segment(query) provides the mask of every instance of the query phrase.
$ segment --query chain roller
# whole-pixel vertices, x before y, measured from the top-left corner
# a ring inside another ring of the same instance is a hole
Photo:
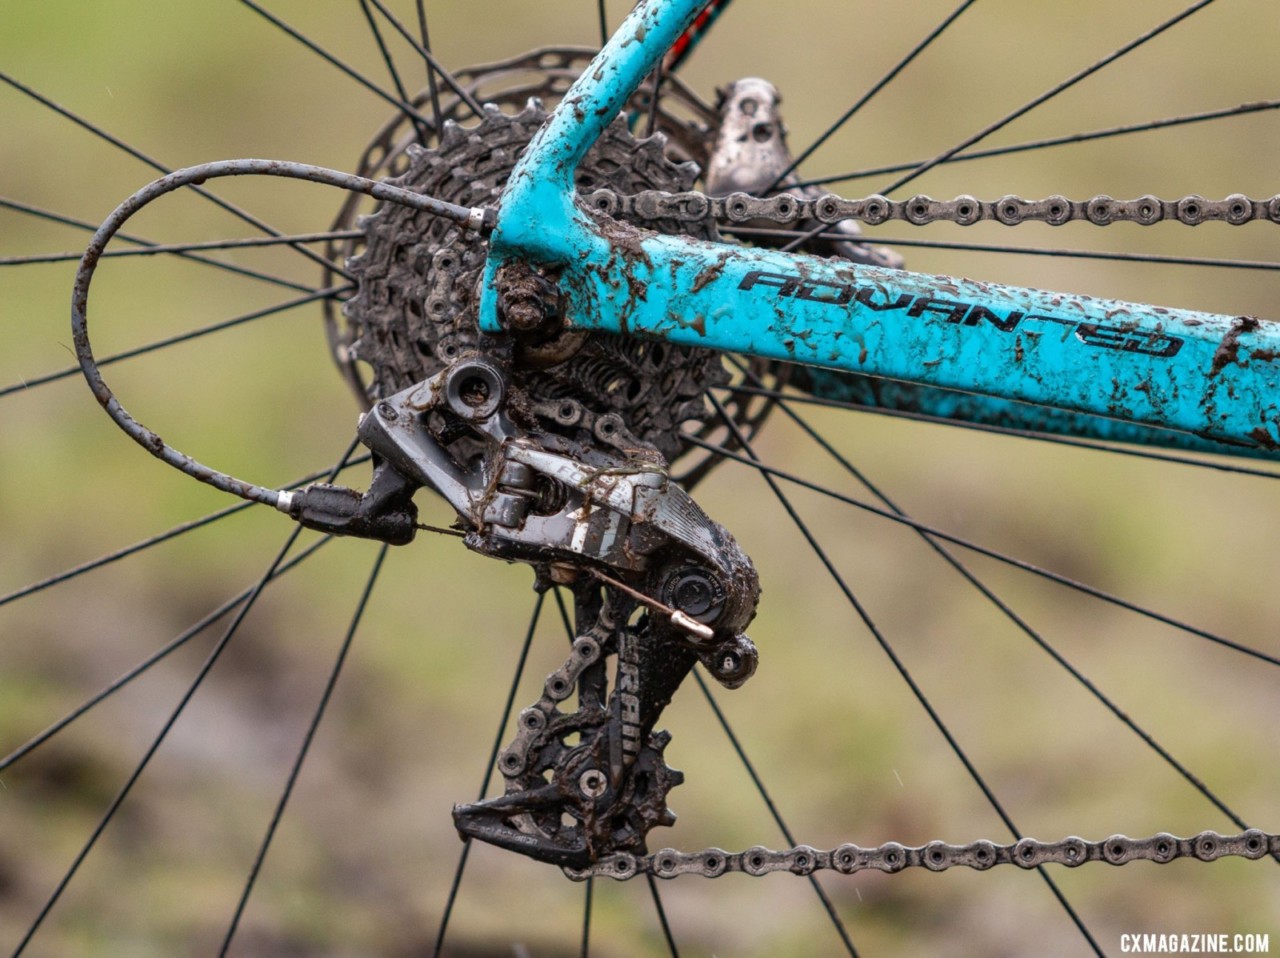
[[[670,193],[651,190],[625,196],[602,188],[585,197],[589,205],[612,216],[693,223],[715,220],[730,224],[746,224],[763,220],[787,226],[802,223],[834,224],[848,219],[874,225],[896,220],[918,225],[949,221],[965,226],[990,220],[1011,226],[1027,222],[1043,222],[1055,226],[1081,221],[1100,226],[1126,222],[1149,226],[1166,220],[1192,226],[1211,221],[1240,225],[1255,221],[1280,222],[1280,195],[1256,200],[1242,194],[1232,194],[1218,201],[1192,194],[1173,201],[1148,195],[1124,201],[1102,194],[1083,201],[1055,195],[1035,201],[1012,195],[988,202],[964,194],[950,201],[919,195],[900,201],[877,195],[851,200],[830,193],[809,198],[784,192],[764,199],[739,192],[716,198],[697,192]]]
[[[832,870],[846,875],[871,869],[892,874],[914,866],[937,872],[961,866],[981,871],[1005,863],[1028,869],[1051,863],[1073,868],[1088,862],[1102,862],[1119,866],[1138,859],[1163,864],[1182,858],[1208,862],[1229,856],[1255,859],[1280,856],[1280,836],[1253,828],[1227,837],[1211,830],[1184,839],[1165,832],[1140,840],[1118,834],[1097,842],[1070,836],[1056,842],[1042,842],[1029,838],[1003,845],[982,840],[958,846],[936,841],[915,848],[892,842],[870,848],[848,843],[826,851],[803,845],[784,850],[771,850],[759,845],[734,854],[715,847],[692,853],[666,849],[642,856],[625,853],[611,854],[588,869],[565,869],[566,875],[577,881],[599,876],[625,881],[643,873],[666,879],[686,874],[715,878],[732,871],[758,877],[780,871],[804,876],[819,870]]]

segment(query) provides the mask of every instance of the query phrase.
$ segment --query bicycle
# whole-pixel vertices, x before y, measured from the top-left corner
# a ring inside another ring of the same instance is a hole
[[[703,777],[706,773],[701,770],[707,767],[701,760],[686,760],[682,759],[678,764],[682,765],[687,771],[691,772],[690,776],[690,781],[675,792],[673,799],[674,803],[676,798],[680,799],[679,804],[682,810],[685,806],[684,803],[691,800],[694,796],[689,794],[695,788],[695,780]],[[788,653],[801,661],[794,663],[797,667],[792,674],[792,680],[795,684],[799,684],[805,681],[804,677],[807,671],[811,671],[815,669],[819,669],[828,661],[829,657],[837,653],[826,651],[820,656],[815,652],[815,658],[817,658],[817,662],[807,662],[803,660],[804,650],[792,650]],[[785,284],[791,281],[785,273],[772,272],[768,270],[760,270],[761,276],[757,276],[752,282],[752,289],[747,289],[748,293],[758,285],[760,289],[773,291],[785,289]],[[762,667],[760,674],[753,678],[747,688],[741,695],[747,696],[753,693],[756,688],[761,688],[770,669],[774,669],[774,675],[779,677],[782,666],[774,664],[773,657],[769,655],[769,645],[762,641],[761,644],[765,651],[766,657],[769,667],[768,669]],[[1237,895],[1240,889],[1227,885],[1225,886],[1218,884],[1224,880],[1222,877],[1223,870],[1231,867],[1225,863],[1216,865],[1211,870],[1214,874],[1211,880],[1213,884],[1212,887],[1219,890],[1217,895],[1213,896],[1210,900],[1211,906],[1218,906],[1222,906],[1222,895],[1227,893],[1221,890],[1224,888],[1230,888],[1230,895]],[[676,733],[675,743],[678,745],[683,745],[687,747],[694,743],[688,743],[688,739],[693,737],[690,735],[681,735],[681,728],[689,728],[688,722],[680,722],[680,716],[677,711],[683,704],[678,697],[677,700],[671,711],[665,714],[670,715],[669,724]],[[993,310],[989,312],[996,318],[993,320],[989,317],[982,317],[982,322],[985,322],[989,328],[994,330],[991,335],[998,336],[1007,331],[1000,329],[999,323],[1008,321],[1008,313],[997,310]],[[673,841],[672,844],[679,844],[683,847],[697,847],[710,842],[714,842],[728,846],[731,843],[726,839],[718,837],[711,838],[701,841],[696,838],[692,838],[687,841],[682,840],[678,842]],[[531,876],[538,876],[525,881],[521,883],[521,887],[525,889],[532,887],[540,887],[547,870],[544,865],[544,868],[534,870],[527,873]],[[548,668],[544,668],[534,679],[535,685],[541,675],[549,671],[562,659],[564,654],[562,648],[552,650],[547,655],[551,659],[551,663]],[[1126,882],[1131,881],[1132,870],[1135,866],[1129,868],[1116,870],[1115,875],[1119,877],[1112,879],[1120,884],[1111,886],[1114,887],[1124,888]],[[925,778],[928,774],[927,766],[923,768],[918,767],[913,770],[907,768],[905,778],[909,781],[917,781]],[[666,904],[671,908],[676,908],[684,906],[684,898],[699,893],[695,892],[686,891],[683,883],[680,887],[680,901],[672,901],[669,895]],[[1265,865],[1249,865],[1249,870],[1245,873],[1241,873],[1243,881],[1258,881],[1257,876],[1260,870],[1265,870]],[[1141,341],[1138,346],[1147,348],[1154,352],[1158,352],[1162,349],[1167,349],[1168,345],[1163,342],[1157,342],[1149,338]],[[1001,886],[1002,890],[1007,890],[1012,883],[1011,879],[1002,879],[996,878],[1001,869],[997,869],[988,875],[984,875],[982,881],[1002,881],[1006,883]],[[290,337],[282,337],[277,348],[278,350],[293,349],[297,347],[297,342],[296,337],[288,336]],[[522,866],[512,862],[512,856],[508,855],[494,860],[499,863],[495,867],[515,869]],[[1082,881],[1085,877],[1086,872],[1092,872],[1093,869],[1103,867],[1101,866],[1091,866],[1087,869],[1082,869],[1078,872],[1071,872],[1068,876],[1064,876],[1062,880],[1063,882],[1076,880],[1076,876],[1080,876]],[[244,412],[240,414],[242,421],[247,420],[251,411],[260,411],[263,407],[263,403],[259,402],[250,402]],[[502,588],[509,590],[513,588],[514,576],[507,575],[501,586],[491,586],[495,589]],[[199,414],[199,407],[203,403],[193,403],[197,408],[194,413],[189,410],[184,417],[182,417],[184,424],[189,423],[192,416]],[[465,792],[460,792],[456,789],[452,789],[448,797],[448,801],[455,801],[464,797]],[[748,394],[752,388],[758,389],[758,386],[754,387],[749,383],[740,383],[739,394]],[[1119,343],[1120,347],[1118,351],[1140,352],[1142,350],[1138,348],[1127,350],[1123,344],[1129,342],[1129,340],[1113,341],[1112,345]],[[1245,671],[1238,680],[1242,683],[1255,680],[1252,673]],[[1257,918],[1256,914],[1249,913],[1241,916],[1240,921],[1245,922],[1253,921]],[[951,827],[936,826],[937,831],[945,833],[947,837],[954,833]],[[920,894],[927,896],[939,894],[935,889],[939,886],[931,886]],[[830,287],[836,290],[834,294],[834,298],[838,299],[846,295],[846,291],[842,288]],[[770,600],[768,593],[767,584],[770,580],[768,574],[763,576],[766,583],[766,593],[763,601],[764,601],[766,608]],[[895,876],[889,881],[896,882],[903,882],[911,880],[907,874],[900,876]],[[524,703],[536,699],[536,694],[531,696],[526,694],[522,697],[517,698],[519,702]],[[828,936],[827,941],[838,945],[839,940],[838,936],[828,931]],[[431,658],[432,665],[438,664],[440,660],[440,653],[436,651]],[[936,882],[942,880],[942,876],[927,876],[922,876],[923,879]],[[724,706],[726,709],[732,707],[732,702],[738,700],[736,694],[734,697],[725,701]],[[847,295],[851,298],[856,295],[860,295],[860,291],[855,288],[847,291]],[[785,570],[775,569],[772,574],[780,578],[785,575]],[[705,800],[708,804],[714,804],[718,801],[719,796],[713,794],[712,798]],[[1111,876],[1102,876],[1100,877],[1091,877],[1091,880],[1104,882]],[[1077,337],[1076,341],[1085,342],[1086,346],[1091,345],[1084,340],[1080,340],[1078,331],[1073,328],[1072,333]],[[1109,825],[1103,826],[1098,826],[1108,833],[1112,830],[1114,830],[1114,826]],[[1085,338],[1102,335],[1097,332],[1090,332],[1086,331]],[[334,417],[323,417],[326,418],[338,418],[338,422],[347,422],[347,416],[336,417],[336,413]],[[128,290],[136,300],[139,296],[139,291],[135,289]],[[859,890],[864,887],[882,888],[886,886],[872,886],[854,885],[853,887]],[[649,934],[655,934],[654,927],[651,918],[649,921]],[[1216,918],[1219,913],[1210,908],[1209,914],[1210,918]],[[243,445],[243,430],[236,437],[240,445]],[[759,530],[756,534],[757,538],[763,537],[768,534],[763,530]],[[833,631],[833,626],[827,626],[814,631]],[[596,884],[596,894],[604,895],[605,891]],[[874,759],[868,762],[864,760],[864,764],[868,767],[875,767]],[[753,554],[753,558],[759,562],[764,561],[761,556]],[[794,288],[790,290],[789,297],[794,299],[796,290]],[[896,776],[898,772],[893,764],[889,763],[890,769],[894,770],[893,774]],[[221,395],[218,400],[220,404],[229,401]],[[1093,813],[1097,818],[1106,819],[1106,816],[1098,814],[1096,810]],[[729,934],[729,929],[721,928],[719,933],[724,934]],[[754,844],[755,838],[748,838],[743,842]],[[1213,238],[1215,243],[1222,242],[1220,235]],[[1068,830],[1079,827],[1074,823],[1067,826]],[[1134,811],[1130,808],[1126,808],[1124,812],[1131,815]],[[717,474],[712,472],[711,477],[708,481],[714,481]],[[1154,882],[1163,883],[1165,879],[1157,877]],[[270,690],[261,688],[260,692],[264,695]],[[1239,734],[1240,730],[1233,727],[1233,734]],[[783,686],[783,690],[773,694],[785,694],[785,686]],[[1259,748],[1265,748],[1265,736]],[[1162,824],[1157,827],[1166,827],[1163,823],[1169,819],[1161,819]],[[1261,904],[1255,904],[1254,907],[1260,909],[1265,906]],[[1036,913],[1036,906],[1031,904],[1032,913]],[[161,485],[157,488],[160,489],[162,495],[165,487]],[[510,741],[511,736],[509,732],[506,737],[506,741]],[[1135,833],[1142,830],[1136,827],[1132,829]],[[1029,710],[1034,706],[1027,704],[1025,708]],[[1188,817],[1197,817],[1204,812],[1200,811],[1194,816]],[[154,471],[154,468],[147,471],[149,476]],[[802,610],[802,614],[809,614],[809,610]],[[768,888],[771,893],[775,886],[771,885]],[[143,466],[154,466],[150,463],[143,463]],[[746,532],[739,534],[745,540]],[[845,902],[845,908],[849,907],[851,903]],[[801,840],[807,840],[807,837],[801,835]],[[967,879],[960,878],[952,880],[963,881]],[[848,835],[847,831],[839,833],[842,835]],[[1192,660],[1192,666],[1194,669],[1194,663],[1199,660]],[[602,201],[607,201],[607,197],[601,197]],[[904,247],[904,252],[908,251],[910,247]],[[694,818],[695,814],[690,814],[688,818]],[[218,415],[221,416],[226,414],[219,411]],[[669,721],[664,717],[664,725]],[[273,855],[277,855],[279,851],[273,851]],[[744,528],[741,526],[732,526],[730,527],[739,528]],[[773,416],[777,418],[778,414],[776,411]],[[111,439],[118,439],[118,437],[107,437]],[[161,484],[164,480],[155,480]],[[796,613],[793,611],[791,616],[795,617]],[[881,772],[885,763],[881,763]],[[243,945],[245,939],[239,939]],[[949,874],[955,875],[960,873],[953,872]],[[914,779],[913,776],[919,776],[919,779]],[[1244,330],[1241,332],[1252,332],[1249,330]],[[527,578],[523,583],[527,586]],[[1039,891],[1039,895],[1043,895],[1043,891]],[[743,282],[747,281],[745,277],[741,281]],[[1114,817],[1108,820],[1114,822]],[[834,889],[837,886],[827,886]],[[709,817],[704,814],[701,818]],[[695,837],[700,833],[694,832]],[[1054,920],[1061,921],[1060,917]],[[903,308],[909,309],[911,307],[907,306]],[[1027,876],[1014,876],[1024,878]],[[1097,347],[1097,343],[1091,344]],[[804,411],[800,415],[805,416]],[[411,617],[410,622],[415,621]],[[762,686],[767,689],[770,686]],[[748,704],[745,708],[751,708]],[[274,861],[276,859],[272,859],[268,862]],[[1186,242],[1180,239],[1179,242]],[[779,295],[776,292],[772,295]],[[19,392],[14,395],[21,395]],[[774,647],[777,647],[776,640]],[[755,693],[758,694],[768,694],[766,693]],[[791,891],[787,894],[794,894]],[[1181,904],[1176,907],[1183,907]],[[968,306],[972,310],[973,306]],[[15,766],[15,768],[20,768],[20,766]],[[478,858],[481,853],[477,853]],[[252,937],[248,941],[252,942]],[[1158,817],[1153,814],[1152,817]],[[1011,869],[1005,869],[1007,872]],[[844,894],[847,896],[847,890]],[[679,922],[677,922],[677,931]],[[854,935],[856,938],[856,929]],[[877,238],[877,242],[881,241]],[[981,322],[977,325],[981,326]],[[523,584],[519,587],[523,588]],[[868,876],[873,878],[876,876]],[[420,616],[417,621],[420,621]],[[826,723],[821,723],[825,726]],[[803,728],[803,721],[801,724]]]

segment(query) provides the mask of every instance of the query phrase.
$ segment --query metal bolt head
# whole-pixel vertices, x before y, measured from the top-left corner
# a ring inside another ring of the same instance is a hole
[[[600,771],[596,769],[588,769],[581,774],[578,783],[580,791],[589,798],[598,798],[607,790],[608,784],[606,776]]]

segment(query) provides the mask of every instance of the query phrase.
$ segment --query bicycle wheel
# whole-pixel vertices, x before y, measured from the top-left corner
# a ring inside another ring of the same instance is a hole
[[[529,570],[486,561],[427,533],[388,557],[234,938],[232,954],[417,954],[437,946],[460,851],[449,808],[476,796],[507,697],[517,659],[516,708],[529,704],[565,654],[565,629],[552,594],[533,629]],[[40,385],[36,378],[70,364],[64,318],[74,262],[0,266],[4,329],[0,397],[0,630],[0,751],[11,751],[262,577],[293,525],[256,506],[64,582],[10,599],[65,568],[228,505],[222,496],[152,461],[108,426],[75,376]],[[694,954],[841,953],[1063,953],[1118,952],[1133,933],[1280,934],[1276,866],[1242,861],[1047,870],[1087,937],[1040,875],[1015,869],[821,877],[820,888],[793,876],[696,880],[570,883],[556,868],[474,844],[449,917],[444,954],[566,953],[651,954]],[[681,821],[651,834],[650,847],[790,845],[718,721],[723,714],[795,841],[809,844],[1013,840],[801,531],[750,467],[721,463],[694,495],[751,553],[765,588],[753,636],[762,667],[743,689],[707,700],[690,680],[663,716],[674,737],[666,758],[687,776],[669,798]],[[914,518],[1276,656],[1267,585],[1278,571],[1269,479],[817,406],[792,391],[751,445],[764,461],[861,500],[873,498],[805,429],[832,443]],[[33,937],[27,954],[218,952],[380,549],[307,535],[282,560],[317,551],[265,589]],[[913,531],[809,489],[782,488],[820,548],[931,701],[1021,833],[1045,839],[1239,829]],[[0,69],[171,167],[234,156],[283,157],[351,170],[397,109],[240,4],[182,9],[138,3],[0,11]],[[291,307],[109,368],[124,403],[178,446],[233,473],[280,484],[335,467],[351,440],[356,410],[333,365],[321,322],[323,290],[347,283],[294,250],[194,251],[266,275],[253,277],[170,255],[108,261],[95,285],[99,355],[298,301]],[[1275,832],[1272,665],[993,559],[955,549],[969,570],[1248,824]],[[805,179],[925,161],[1185,9],[1173,0],[1121,9],[1091,0],[1064,11],[986,0],[963,12],[799,169]],[[1240,314],[1268,314],[1277,240],[1273,228],[1002,227],[875,230],[914,269]],[[0,948],[22,941],[236,614],[236,606],[140,678],[0,771]],[[1272,195],[1280,123],[1265,103],[1248,112],[937,166],[893,195]],[[952,0],[912,7],[869,1],[784,15],[760,5],[729,10],[679,75],[711,102],[715,85],[757,74],[780,88],[796,154],[958,8]],[[1271,12],[1258,1],[1209,5],[966,150],[971,152],[1258,103],[1275,92],[1245,44]],[[7,197],[93,222],[157,172],[11,85],[2,92],[11,126],[0,153]],[[479,32],[472,6],[433,4],[430,35],[446,67],[499,62],[539,44],[599,44],[596,4],[492,5]],[[426,82],[421,61],[376,8],[278,1],[268,8],[397,99],[368,11],[410,97]],[[327,233],[345,197],[308,184],[209,184],[286,234]],[[262,235],[198,196],[152,206],[127,229],[161,243]],[[75,229],[8,207],[0,211],[6,258],[78,247]],[[919,241],[1250,260],[1244,269],[911,246]],[[829,185],[846,196],[886,189],[903,173],[886,171]],[[425,522],[448,526],[446,507],[423,502]],[[363,487],[368,466],[352,466],[342,479]],[[416,31],[414,4],[390,5]]]

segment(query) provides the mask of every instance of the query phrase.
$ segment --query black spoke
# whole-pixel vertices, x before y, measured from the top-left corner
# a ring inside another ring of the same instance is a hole
[[[300,43],[363,87],[399,110],[412,120],[429,125],[430,121],[419,113],[413,105],[401,98],[392,95],[280,18],[264,8],[254,0],[239,0],[242,4],[246,5],[284,33]]]
[[[778,809],[760,776],[699,670],[695,668],[693,675],[716,719],[728,738],[734,751],[754,785],[787,843],[793,847],[799,844]],[[807,877],[843,944],[846,952],[854,958],[859,954],[827,893],[814,874],[810,873]]]
[[[652,136],[656,129],[658,113],[658,106],[664,75],[663,63],[660,58],[652,74],[650,100],[648,109],[645,136]]]
[[[981,150],[960,152],[944,160],[939,165],[996,157],[1078,143],[1202,122],[1280,108],[1280,100],[1261,100],[1222,109],[1124,125],[1093,131],[1040,139],[1012,145]],[[814,186],[891,174],[915,169],[927,161],[916,160],[908,162],[801,180],[798,186]]]
[[[571,645],[577,635],[559,586],[553,592],[560,617],[565,629],[568,640]]]
[[[597,0],[597,9],[600,45],[603,49],[609,38],[606,10],[606,0]]]
[[[919,535],[936,553],[1016,627],[1037,645],[1110,712],[1133,732],[1188,783],[1243,831],[1251,827],[1198,777],[1179,761],[1148,732],[1125,712],[1091,680],[979,578],[950,550],[927,533],[917,530]],[[901,516],[907,515],[897,504],[814,428],[783,401],[779,403],[779,409],[848,473],[885,506]]]
[[[437,131],[442,129],[442,113],[439,100],[439,95],[435,69],[430,58],[424,57],[428,87],[429,97],[432,107],[434,126]],[[416,0],[416,6],[422,50],[429,54],[431,50],[431,46],[424,0]]]
[[[799,531],[875,641],[890,661],[993,810],[1017,840],[1021,840],[1023,835],[942,718],[864,606],[854,593],[774,478],[765,471],[759,473],[795,527]],[[1038,865],[1037,870],[1076,927],[1098,955],[1104,954],[1089,931],[1044,867]],[[760,462],[747,438],[721,404],[712,397],[712,403],[718,416],[754,465]]]
[[[1174,454],[1154,451],[1138,446],[1122,446],[1017,428],[936,416],[912,410],[874,406],[801,394],[790,394],[774,389],[738,384],[722,387],[731,392],[746,395],[755,395],[774,400],[873,414],[1021,439],[1025,439],[1087,450],[1263,478],[1280,479],[1280,472],[1240,465],[1226,461],[1190,458]]]
[[[168,244],[150,243],[135,249],[103,251],[99,259],[155,256],[163,254],[180,254],[200,250],[219,250],[321,242],[337,239],[359,238],[364,234],[356,230],[346,230],[284,235],[277,237],[243,238]],[[72,261],[79,261],[83,256],[83,251],[63,251],[65,252],[6,257],[0,257],[0,266],[23,265]],[[219,265],[216,260],[204,260],[213,265]],[[305,290],[314,291],[314,287],[300,287]]]
[[[191,252],[175,252],[182,258],[236,274],[302,292],[314,291],[314,287],[306,284],[292,282],[281,277],[265,273],[215,258],[197,255]],[[8,209],[92,233],[97,230],[98,224],[74,218],[46,209],[7,198],[0,197],[0,207]],[[147,247],[155,247],[161,244],[129,233],[119,232],[114,237],[119,240]],[[77,259],[81,256],[81,252],[73,255]],[[110,255],[120,255],[114,250]],[[21,258],[9,258],[10,261]]]
[[[902,175],[879,192],[886,195],[901,188],[950,158],[974,145],[1079,83],[1083,80],[1136,49],[1210,4],[1215,0],[1198,0],[1178,14],[1153,28],[1122,47],[1085,68],[992,123]],[[788,252],[796,248],[810,237],[803,235],[782,248]],[[823,231],[824,226],[820,225],[811,231],[813,236]]]
[[[509,688],[477,798],[477,802],[483,800],[489,788],[518,690],[523,674],[534,635],[540,619],[546,593],[539,593],[534,607]],[[472,838],[468,835],[463,841],[463,846],[455,869],[446,903],[437,932],[432,954],[439,957],[443,948],[448,926],[472,846]]]
[[[128,685],[170,654],[187,643],[249,598],[253,592],[253,587],[248,587],[203,617],[149,656],[9,754],[0,759],[0,772],[6,770],[103,701]],[[295,567],[332,539],[327,536],[311,544],[296,556],[276,569],[269,579],[278,578]]]
[[[655,909],[671,958],[679,958],[679,953],[655,879],[651,873],[646,873],[646,878]]]
[[[83,863],[182,714],[188,704],[269,583],[275,578],[279,568],[304,528],[299,525],[294,528],[277,554],[236,613],[232,621],[209,653],[196,675],[109,806],[26,932],[14,953],[16,958],[24,951]],[[330,482],[345,468],[358,443],[354,439],[339,461],[328,473]]]
[[[457,80],[438,60],[424,44],[419,42],[398,18],[389,10],[381,0],[369,0],[393,27],[427,63],[432,71],[461,99],[476,116],[482,116],[482,108],[471,93],[462,86]],[[420,20],[420,27],[426,21]]]
[[[379,549],[373,566],[347,630],[319,701],[313,714],[305,735],[251,869],[219,952],[220,956],[227,953],[288,801],[291,796],[317,730],[326,710],[386,556],[389,546],[384,543]]]
[[[291,301],[251,312],[117,353],[96,361],[99,368],[124,360],[132,358],[271,316],[314,302],[336,298],[353,289],[350,285],[320,290]],[[81,373],[81,366],[75,365],[0,388],[0,399],[15,392],[21,392]]]
[[[586,887],[582,896],[582,945],[578,952],[582,958],[588,958],[591,953],[591,896],[595,889],[595,876],[591,876],[584,883]]]
[[[11,592],[0,597],[0,607],[32,594],[62,583],[91,571],[192,531],[249,508],[257,503],[250,501],[242,501],[201,517],[175,526],[165,531]],[[282,488],[291,490],[298,488],[330,474],[330,469],[311,474]],[[344,468],[368,462],[372,457],[366,454],[344,462]]]
[[[1198,0],[1176,15],[1164,21],[1123,46],[1114,52],[1102,58],[992,123],[927,161],[893,182],[880,192],[887,195],[913,181],[934,167],[982,140],[1064,92],[1095,73],[1128,54],[1209,5],[1215,0]]]
[[[976,0],[963,0],[958,7],[931,32],[922,39],[907,55],[855,102],[808,147],[799,154],[774,180],[763,193],[769,193],[778,188],[780,184],[847,122],[877,95],[932,43],[948,29]]]
[[[590,929],[592,913],[594,881],[594,876],[587,878],[585,884],[583,917],[580,952],[581,958],[589,958],[590,948]]]
[[[48,98],[0,70],[0,80],[38,102],[55,113],[65,118],[164,175],[172,174],[174,170],[63,106]],[[272,236],[282,236],[281,232],[240,207],[222,198],[200,185],[193,183],[188,185],[191,190],[231,214]],[[320,265],[339,273],[349,280],[355,279],[337,264],[333,264],[321,255],[301,244],[291,244],[291,248]]]
[[[193,680],[112,802],[38,914],[14,952],[14,958],[22,954],[99,839],[204,680],[270,580],[301,532],[301,526],[294,529],[246,602],[242,604],[234,619],[210,652]]]
[[[386,44],[381,30],[374,17],[368,0],[360,0],[361,9],[391,78],[401,102],[411,102],[410,96],[403,83],[390,51]],[[423,119],[414,116],[410,118],[417,132],[419,141],[425,144],[429,141],[429,128]],[[439,130],[438,122],[434,129]]]
[[[1121,262],[1136,262],[1161,265],[1190,266],[1269,271],[1280,270],[1280,263],[1265,261],[1182,256],[1057,248],[1040,248],[944,241],[885,238],[877,236],[875,242],[889,246],[940,249],[1008,255],[1028,255]],[[721,227],[723,233],[748,238],[793,238],[798,234],[793,230],[725,225]],[[848,234],[820,230],[812,238],[848,242]]]
[[[792,473],[765,464],[758,460],[737,454],[723,447],[689,435],[686,440],[726,458],[750,466],[766,476],[779,478],[895,522],[927,533],[938,538],[1032,574],[1162,623],[1180,631],[1279,667],[1280,658],[1221,636],[1087,584],[929,525],[804,479]]]

